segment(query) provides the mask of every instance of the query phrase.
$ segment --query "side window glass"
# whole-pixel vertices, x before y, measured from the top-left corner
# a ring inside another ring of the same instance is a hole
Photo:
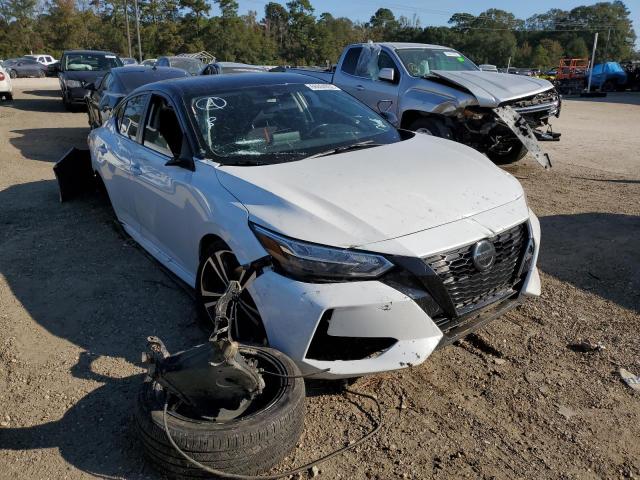
[[[130,99],[125,106],[123,110],[122,117],[118,123],[119,133],[135,141],[145,105],[147,96],[143,95],[139,95]]]
[[[392,68],[394,71],[394,84],[399,80],[399,71],[395,63],[389,54],[382,50],[378,58],[378,71],[373,79],[378,79],[377,75],[381,69],[386,68]]]
[[[362,49],[362,47],[353,47],[347,52],[343,61],[341,68],[343,72],[351,75],[355,75],[358,62]]]
[[[147,123],[145,125],[143,144],[147,147],[169,157],[174,157],[179,155],[182,148],[183,134],[176,113],[170,104],[163,98],[159,96],[153,96],[151,102]]]

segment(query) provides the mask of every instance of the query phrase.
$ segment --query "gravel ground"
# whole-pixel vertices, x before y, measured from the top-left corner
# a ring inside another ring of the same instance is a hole
[[[541,218],[543,236],[540,263],[544,294],[456,345],[436,352],[424,365],[407,370],[359,379],[352,388],[377,394],[385,410],[385,424],[379,436],[354,451],[320,466],[320,478],[367,479],[421,478],[540,479],[636,478],[640,477],[640,395],[622,383],[617,370],[622,367],[640,375],[640,155],[640,95],[615,93],[605,100],[565,100],[561,117],[554,124],[564,135],[561,142],[544,145],[554,159],[554,169],[545,172],[529,159],[507,169],[523,182],[531,206]],[[15,80],[15,102],[0,104],[0,443],[0,478],[59,479],[102,478],[161,479],[143,460],[131,428],[131,410],[141,379],[139,361],[147,335],[160,335],[173,351],[203,341],[190,295],[116,228],[111,210],[99,198],[59,205],[52,164],[70,145],[84,146],[87,130],[86,113],[64,113],[55,79]],[[348,442],[366,431],[374,406],[315,383],[309,387],[308,414],[301,444],[280,468],[291,467]],[[588,353],[575,352],[568,345],[583,340],[602,343],[604,350]]]

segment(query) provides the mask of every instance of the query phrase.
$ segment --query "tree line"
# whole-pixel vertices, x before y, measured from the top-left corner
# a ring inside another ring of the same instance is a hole
[[[619,0],[578,7],[571,10],[554,9],[522,20],[507,11],[492,8],[478,15],[458,13],[452,15],[447,26],[421,26],[418,18],[397,17],[388,8],[379,8],[368,22],[357,22],[325,12],[317,13],[309,0],[292,0],[284,4],[269,2],[260,19],[256,10],[240,16],[236,0],[213,0],[219,14],[212,15],[212,4],[204,0],[138,0],[142,52],[145,58],[206,50],[221,60],[274,65],[324,65],[336,62],[344,46],[350,43],[368,41],[401,41],[439,44],[456,48],[476,62],[505,66],[510,61],[512,66],[546,68],[556,65],[562,56],[588,58],[595,31],[599,32],[598,60],[626,60],[640,58],[634,48],[636,37],[626,4]],[[60,55],[64,49],[83,48],[109,50],[128,57],[127,24],[131,33],[132,55],[137,56],[134,0],[0,0],[0,58],[16,57],[30,52]]]

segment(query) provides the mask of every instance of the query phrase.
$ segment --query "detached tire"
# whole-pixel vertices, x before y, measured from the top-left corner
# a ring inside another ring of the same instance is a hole
[[[296,446],[303,429],[305,409],[304,403],[305,393],[304,381],[300,378],[287,378],[265,375],[266,387],[260,397],[267,395],[262,406],[259,401],[239,418],[223,423],[190,418],[178,411],[167,410],[167,424],[173,440],[184,452],[195,460],[213,469],[235,474],[254,475],[266,472],[283,460]],[[137,427],[147,459],[154,467],[173,478],[212,478],[211,474],[192,465],[173,448],[166,435],[163,422],[165,395],[163,388],[154,382],[145,382],[139,395],[135,413]],[[290,358],[278,351],[270,348],[241,346],[240,351],[248,358],[257,360],[259,367],[284,375],[294,376],[299,374],[299,370]]]

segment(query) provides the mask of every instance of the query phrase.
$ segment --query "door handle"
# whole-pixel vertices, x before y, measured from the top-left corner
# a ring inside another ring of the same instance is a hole
[[[357,85],[356,88],[356,90],[360,91],[364,91],[365,89],[366,88],[362,85]]]
[[[142,171],[139,165],[137,164],[132,164],[131,167],[131,172],[134,176],[138,176],[142,174]]]
[[[103,155],[105,155],[108,151],[108,149],[106,145],[104,144],[102,144],[98,146],[98,151]]]

